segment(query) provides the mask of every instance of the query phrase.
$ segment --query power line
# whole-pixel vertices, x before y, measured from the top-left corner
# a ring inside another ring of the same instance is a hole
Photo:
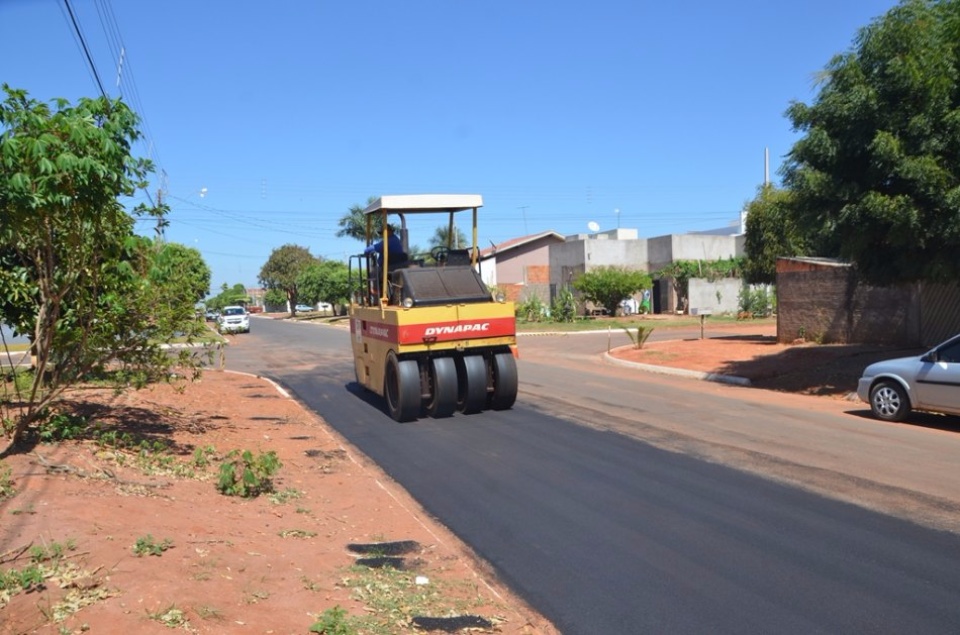
[[[69,0],[64,0],[64,4],[69,15],[71,23],[82,48],[90,69],[93,74],[101,94],[105,99],[109,99],[103,85],[91,55],[85,39],[76,18]]]

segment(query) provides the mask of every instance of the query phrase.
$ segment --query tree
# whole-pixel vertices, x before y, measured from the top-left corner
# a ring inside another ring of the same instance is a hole
[[[596,268],[584,273],[573,281],[573,287],[581,293],[586,300],[604,307],[611,316],[615,314],[621,301],[641,289],[652,287],[651,277],[646,273],[621,267],[608,266]]]
[[[177,364],[196,370],[200,363],[184,350],[173,356],[161,347],[182,332],[191,337],[201,327],[191,311],[188,320],[158,302],[157,286],[148,280],[151,258],[150,241],[133,234],[134,219],[118,199],[146,186],[145,177],[152,169],[150,162],[130,156],[130,147],[139,136],[137,116],[121,100],[82,99],[74,106],[57,99],[53,108],[29,98],[26,92],[2,85],[7,98],[0,105],[0,153],[0,258],[5,266],[0,285],[5,293],[0,316],[18,332],[30,335],[35,363],[33,379],[10,435],[11,447],[21,440],[30,423],[40,418],[49,406],[71,386],[93,374],[110,378],[119,386],[141,386],[160,377],[171,377],[170,369]],[[132,214],[163,217],[166,208],[138,205]]]
[[[261,269],[259,276],[260,283],[267,289],[274,289],[284,292],[292,315],[298,302],[298,290],[297,281],[300,274],[310,265],[320,261],[316,257],[312,256],[306,248],[292,244],[288,244],[274,250],[267,261]]]
[[[349,272],[347,265],[341,262],[330,260],[310,264],[302,271],[297,282],[300,299],[313,304],[320,302],[328,302],[333,305],[344,305],[350,297]]]
[[[362,242],[366,242],[366,226],[367,218],[363,213],[365,207],[358,205],[354,205],[339,219],[338,224],[340,228],[336,233],[336,237],[350,237]],[[382,215],[378,214],[374,214],[372,219],[373,225],[373,233],[377,235],[382,233]],[[368,205],[376,200],[373,196],[367,200]]]
[[[819,255],[841,257],[855,264],[860,275],[870,283],[883,284],[917,280],[956,281],[960,276],[960,0],[906,0],[859,32],[853,51],[833,57],[823,74],[823,84],[812,106],[794,101],[786,112],[794,128],[805,135],[792,147],[783,170],[784,182],[793,194],[792,217]]]
[[[242,282],[229,287],[226,283],[222,283],[220,292],[215,296],[206,300],[206,306],[211,309],[220,310],[227,306],[245,304],[251,301]]]
[[[449,225],[441,225],[436,228],[434,233],[429,242],[431,248],[439,246],[462,249],[471,247],[472,242],[460,229],[454,226],[452,234]]]
[[[199,250],[176,243],[156,241],[154,247],[153,265],[150,271],[150,280],[165,287],[164,293],[179,303],[194,305],[199,301],[204,299],[209,292],[211,273]]]
[[[776,277],[776,261],[777,257],[795,256],[807,253],[806,241],[797,227],[790,213],[791,195],[789,191],[768,184],[760,187],[757,196],[746,205],[746,259],[744,263],[744,278],[749,283],[774,284]]]

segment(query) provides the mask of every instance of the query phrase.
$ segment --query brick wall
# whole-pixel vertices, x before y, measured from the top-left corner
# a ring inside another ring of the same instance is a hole
[[[525,279],[528,284],[549,285],[550,281],[550,267],[547,265],[529,265],[525,267]]]
[[[777,333],[779,342],[789,342],[801,336],[808,340],[829,343],[866,342],[915,346],[921,343],[919,299],[916,284],[881,288],[858,284],[854,272],[849,266],[787,262],[780,260],[778,264],[777,281]]]

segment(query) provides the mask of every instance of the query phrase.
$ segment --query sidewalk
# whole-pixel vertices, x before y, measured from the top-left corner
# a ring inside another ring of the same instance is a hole
[[[766,326],[751,333],[749,326],[730,330],[730,334],[697,339],[688,339],[647,342],[641,350],[631,346],[617,347],[603,357],[612,363],[626,365],[652,371],[794,393],[850,399],[864,368],[875,361],[922,352],[915,349],[908,350],[860,344],[820,344],[809,342],[785,344],[776,342],[775,327]]]

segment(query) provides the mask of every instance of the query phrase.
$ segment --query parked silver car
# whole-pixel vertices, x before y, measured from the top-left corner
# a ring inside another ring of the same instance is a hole
[[[861,400],[870,404],[874,416],[885,421],[902,421],[912,409],[960,415],[960,333],[920,356],[901,358],[874,363],[866,367],[859,381],[857,393]]]

